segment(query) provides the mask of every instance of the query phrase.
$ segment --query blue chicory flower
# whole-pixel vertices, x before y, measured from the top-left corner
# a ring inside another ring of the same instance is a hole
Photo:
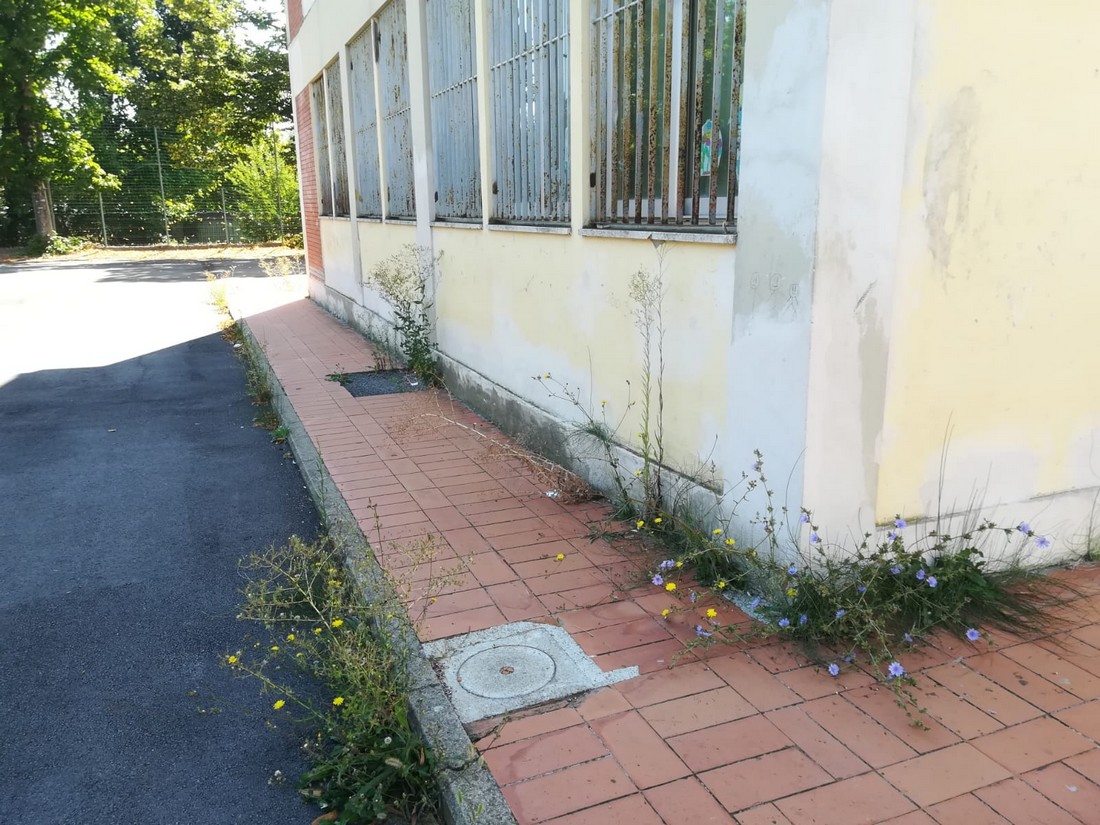
[[[809,539],[811,543],[820,543],[821,540],[820,537],[816,531],[811,533],[811,534]]]
[[[903,636],[904,641],[908,644],[913,644],[914,640],[910,633],[906,632]]]
[[[653,585],[658,586],[662,586],[664,583],[664,579],[659,573],[654,575],[651,581]]]
[[[782,628],[787,628],[790,624],[789,618],[783,617],[778,622],[778,626]]]
[[[889,665],[888,670],[889,676],[892,678],[899,678],[905,676],[905,669],[899,662],[895,661]]]
[[[839,675],[840,670],[839,666],[835,663],[830,663],[828,667],[828,672],[831,676],[836,677]]]
[[[844,609],[840,609],[836,611],[835,618],[838,619],[846,615],[847,611]]]
[[[855,658],[855,654],[848,654],[843,657],[843,659],[846,663],[850,663],[854,662]]]
[[[927,583],[930,588],[936,588],[938,584],[937,578],[933,576],[929,576],[927,579]]]
[[[810,517],[808,513],[803,512],[800,517],[800,521],[804,524],[809,523]]]
[[[755,597],[750,603],[750,609],[755,610],[757,609],[761,601],[759,597]]]
[[[697,637],[711,637],[712,634],[704,629],[701,625],[695,625],[695,633]]]
[[[901,571],[901,566],[894,564],[890,569],[891,574],[895,575],[899,575]]]
[[[857,588],[857,592],[862,593],[866,592],[867,588],[867,587],[863,585],[859,585]]]
[[[921,581],[925,581],[927,574],[923,568],[918,570],[916,574],[916,578]]]
[[[1021,533],[1028,534],[1032,532],[1030,524],[1026,522],[1022,522],[1016,527]]]
[[[975,628],[971,628],[966,631],[966,635],[969,640],[973,642],[979,640],[981,635],[979,631]]]
[[[808,616],[806,614],[802,614],[799,619],[799,622],[798,622],[800,626],[806,624],[808,620]]]
[[[895,527],[898,529],[903,529],[907,527],[907,522],[903,519],[897,518],[894,523]]]
[[[672,569],[675,565],[674,560],[670,559],[666,559],[659,564],[659,569],[663,570],[667,570]]]
[[[1048,537],[1044,536],[1040,536],[1035,539],[1035,545],[1040,549],[1048,549],[1051,545],[1051,541]]]
[[[899,539],[900,537],[898,533],[894,531],[890,531],[887,535],[888,541],[893,542]]]
[[[797,575],[798,571],[797,566],[792,564],[788,567],[787,572],[789,575],[793,576]]]
[[[698,595],[694,592],[692,592],[689,597],[691,604],[695,604],[698,598]]]

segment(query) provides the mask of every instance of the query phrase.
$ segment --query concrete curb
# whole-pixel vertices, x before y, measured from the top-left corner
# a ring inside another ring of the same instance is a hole
[[[469,738],[422,648],[407,614],[402,611],[384,619],[376,619],[375,633],[388,639],[407,663],[410,687],[409,710],[414,726],[437,753],[441,770],[437,775],[442,815],[447,825],[516,825],[516,821],[500,789]],[[351,564],[351,572],[362,597],[370,603],[393,600],[394,593],[355,517],[334,482],[258,342],[247,325],[246,319],[240,317],[239,323],[246,342],[267,377],[272,393],[272,403],[288,433],[287,439],[309,491],[319,510],[329,535]]]

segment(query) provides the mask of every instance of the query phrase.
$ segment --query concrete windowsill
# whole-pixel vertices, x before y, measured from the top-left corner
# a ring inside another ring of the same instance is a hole
[[[724,245],[735,245],[737,240],[736,233],[701,232],[663,231],[648,227],[641,227],[629,229],[581,228],[580,236],[624,239],[713,244]]]
[[[546,234],[563,235],[567,235],[571,234],[571,229],[566,226],[534,225],[504,224],[491,224],[488,225],[488,230],[494,231]]]
[[[430,223],[431,227],[436,228],[470,230],[480,230],[484,227],[482,223],[437,220]]]

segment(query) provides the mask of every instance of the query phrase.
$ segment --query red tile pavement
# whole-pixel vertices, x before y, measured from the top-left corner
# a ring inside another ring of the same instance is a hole
[[[326,374],[369,369],[376,363],[369,343],[306,300],[299,300],[249,317],[248,323],[342,493],[385,564],[401,585],[425,641],[517,620],[553,621],[565,628],[604,670],[637,664],[643,675],[571,702],[470,726],[520,825],[545,822],[557,825],[821,823],[1100,823],[1100,595],[1087,596],[1062,613],[1068,624],[1054,637],[1026,640],[998,632],[993,650],[941,635],[906,661],[919,672],[916,696],[927,711],[922,731],[895,705],[893,694],[858,669],[833,679],[784,642],[685,650],[702,609],[647,585],[651,553],[636,540],[589,540],[591,522],[609,523],[611,511],[600,503],[569,504],[547,496],[549,478],[539,466],[522,460],[510,440],[440,391],[356,399]],[[1097,572],[1083,569],[1067,575],[1083,585],[1096,585]],[[724,603],[718,605],[725,621],[747,621]],[[672,604],[681,612],[664,621],[659,612]]]

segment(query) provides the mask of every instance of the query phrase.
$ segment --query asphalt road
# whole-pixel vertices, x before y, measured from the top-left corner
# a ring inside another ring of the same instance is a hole
[[[317,518],[296,467],[253,422],[242,367],[221,337],[200,263],[30,264],[0,266],[0,744],[0,823],[177,823],[192,825],[308,823],[318,813],[301,802],[291,784],[300,767],[300,732],[281,722],[273,731],[264,721],[279,718],[254,682],[237,678],[219,664],[219,657],[240,646],[247,628],[236,620],[239,557],[290,535],[315,535]],[[268,783],[277,769],[292,778],[283,786]]]

